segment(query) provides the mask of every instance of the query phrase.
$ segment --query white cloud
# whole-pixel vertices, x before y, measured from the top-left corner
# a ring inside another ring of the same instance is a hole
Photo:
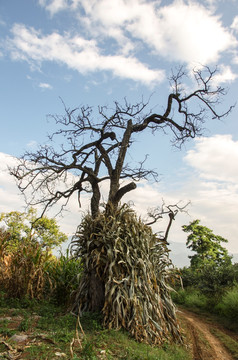
[[[234,31],[238,32],[238,16],[235,16],[232,23],[231,27]]]
[[[199,1],[191,1],[175,0],[170,5],[162,6],[158,0],[154,0],[149,2],[144,0],[96,0],[92,1],[84,0],[75,0],[69,4],[64,3],[64,8],[70,9],[74,11],[87,29],[94,36],[102,39],[110,37],[117,41],[121,51],[135,51],[136,44],[135,41],[140,41],[143,46],[149,46],[154,53],[171,61],[179,61],[187,63],[195,62],[204,64],[216,63],[224,51],[228,51],[237,45],[236,38],[223,26],[219,17],[214,15],[215,5],[215,1],[207,1],[208,5],[203,7]],[[48,1],[52,6],[57,1]],[[232,27],[237,26],[235,19]],[[81,8],[83,8],[85,15],[82,15]],[[45,8],[48,9],[50,5]]]
[[[157,41],[154,35],[154,45],[157,51],[162,51],[163,55],[171,57],[174,60],[184,61],[188,63],[196,61],[195,62],[206,64],[217,62],[222,52],[223,52],[233,47],[236,43],[235,38],[223,27],[219,17],[213,15],[209,10],[195,2],[190,2],[187,4],[182,1],[176,1],[169,6],[162,8],[158,11],[159,18],[162,35],[164,41],[162,42]]]
[[[39,64],[44,61],[54,61],[68,66],[69,68],[74,69],[83,74],[88,72],[103,71],[110,71],[116,76],[129,79],[147,84],[163,81],[165,76],[162,70],[158,70],[149,69],[148,66],[142,63],[134,57],[126,57],[122,55],[102,55],[95,40],[87,40],[79,36],[72,37],[68,34],[61,35],[57,33],[53,33],[45,36],[40,32],[21,24],[15,24],[12,30],[13,37],[8,44],[13,59],[18,60],[24,60],[34,64]]]
[[[60,11],[65,10],[63,9],[67,8],[67,0],[49,0],[51,1],[43,0],[39,0],[39,4],[43,7],[45,7],[47,11],[48,11],[53,15]]]
[[[234,81],[237,77],[238,75],[233,72],[230,66],[224,65],[220,65],[219,68],[219,73],[216,74],[213,78],[213,83],[214,85],[218,85],[224,83],[230,83]]]
[[[145,1],[127,1],[119,0],[115,2],[108,0],[95,1],[88,12],[90,16],[90,26],[97,21],[101,23],[107,31],[115,27],[129,31],[132,37],[142,40],[146,44],[150,46],[153,51],[163,57],[172,61],[181,61],[187,63],[194,62],[205,64],[216,62],[222,52],[234,46],[236,42],[230,33],[223,27],[219,18],[211,13],[207,8],[202,6],[195,2],[174,1],[171,5],[160,6],[158,1],[147,2]]]
[[[162,82],[165,78],[164,71],[159,69],[151,69],[146,63],[141,61],[141,55],[145,59],[149,56],[156,58],[163,58],[168,61],[185,63],[189,67],[199,63],[205,65],[217,64],[224,53],[230,53],[234,62],[237,62],[235,50],[238,42],[232,32],[237,27],[237,21],[235,17],[231,29],[224,27],[221,20],[210,7],[212,2],[208,1],[206,6],[197,1],[190,1],[176,0],[168,5],[162,6],[159,0],[148,1],[144,0],[70,0],[39,0],[39,4],[47,10],[52,16],[63,10],[68,11],[68,15],[79,21],[79,27],[74,29],[74,35],[68,32],[62,33],[55,32],[45,35],[33,28],[28,28],[24,25],[15,24],[12,30],[13,37],[8,40],[8,48],[13,59],[18,60],[28,61],[33,69],[38,69],[44,60],[66,65],[84,75],[90,72],[108,71],[117,77],[133,80],[148,85]],[[227,82],[235,80],[236,76],[230,68],[226,66],[217,81]]]
[[[237,218],[238,198],[238,186],[237,182],[238,174],[238,141],[234,141],[231,135],[216,135],[209,138],[196,139],[194,149],[189,151],[185,157],[185,161],[190,167],[190,175],[180,190],[181,195],[183,194],[190,198],[192,202],[190,213],[193,219],[199,218],[202,224],[214,230],[215,233],[228,239],[227,248],[234,253],[238,252],[237,240],[238,226]]]
[[[15,210],[18,211],[24,211],[24,207],[23,198],[19,194],[17,187],[13,178],[9,173],[8,166],[12,167],[16,165],[17,161],[14,157],[8,155],[0,152],[0,197],[1,201],[0,208],[0,212],[7,212]],[[14,210],[13,208],[14,205]]]
[[[227,183],[220,184],[218,181],[209,181],[205,179],[196,177],[192,169],[191,170],[191,174],[180,191],[191,199],[191,205],[189,211],[191,218],[184,221],[185,224],[195,219],[201,219],[201,225],[207,226],[213,230],[215,234],[220,235],[227,239],[229,242],[226,246],[230,252],[238,253],[237,240],[238,225],[237,220],[238,194],[238,187]]]
[[[39,86],[40,88],[45,89],[50,89],[50,90],[54,88],[49,84],[47,83],[40,83]]]
[[[205,138],[200,138],[195,141],[195,149],[189,151],[185,157],[185,161],[191,166],[198,171],[201,177],[205,179],[235,183],[237,183],[238,175],[238,141],[232,140],[232,135],[214,135],[216,136]]]
[[[27,145],[28,148],[36,148],[38,144],[37,141],[33,140],[32,140],[28,142]]]

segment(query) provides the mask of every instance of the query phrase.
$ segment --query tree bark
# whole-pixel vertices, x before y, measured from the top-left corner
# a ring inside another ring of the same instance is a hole
[[[128,185],[125,186],[120,189],[120,182],[121,174],[127,151],[132,132],[132,120],[130,119],[127,123],[127,127],[126,129],[122,140],[120,149],[118,157],[116,162],[115,167],[111,172],[110,177],[110,188],[108,200],[108,203],[112,204],[112,206],[116,209],[120,200],[126,192],[131,191],[129,190],[135,189],[136,185],[133,182]]]
[[[104,306],[105,298],[105,285],[101,279],[98,276],[95,270],[93,270],[90,275],[89,287],[90,305],[90,311],[95,312],[101,312]]]
[[[113,202],[114,202],[117,206],[123,196],[128,192],[133,190],[136,189],[137,186],[135,182],[130,182],[130,183],[124,186],[119,189],[118,190],[115,195],[114,198]]]
[[[95,180],[91,180],[91,184],[93,193],[91,200],[91,210],[92,218],[94,219],[98,216],[99,212],[99,206],[101,194],[100,195],[100,190],[98,184],[99,183]]]

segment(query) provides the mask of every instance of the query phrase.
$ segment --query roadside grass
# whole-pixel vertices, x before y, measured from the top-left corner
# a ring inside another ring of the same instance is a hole
[[[234,358],[238,360],[238,342],[234,340],[234,339],[217,329],[213,328],[211,331],[223,344],[232,355]]]
[[[171,293],[172,297],[173,300],[176,304],[185,306],[192,309],[206,309],[207,307],[207,301],[208,303],[206,296],[202,294],[197,290],[192,288],[187,288],[189,289],[178,289],[178,290]]]
[[[233,332],[238,333],[238,287],[237,285],[227,290],[221,297],[216,299],[214,298],[212,299],[214,303],[211,307],[211,297],[205,295],[195,288],[191,288],[179,289],[175,292],[171,293],[173,301],[179,306],[183,307],[197,314],[206,316],[211,319],[215,321]]]
[[[29,340],[22,350],[22,358],[42,360],[59,358],[56,354],[65,354],[64,358],[76,360],[83,359],[87,360],[106,359],[111,360],[116,359],[139,360],[191,360],[191,354],[184,346],[166,343],[160,347],[153,347],[143,343],[139,343],[129,336],[127,332],[122,330],[117,331],[113,330],[104,329],[101,324],[101,318],[100,314],[85,313],[80,321],[85,334],[83,337],[79,328],[77,328],[80,342],[73,341],[76,337],[76,330],[77,318],[71,314],[67,313],[64,308],[45,302],[42,303],[28,300],[19,301],[15,300],[8,300],[1,304],[0,313],[12,318],[12,321],[6,320],[0,322],[0,339],[8,343],[10,337],[14,334],[27,334]],[[0,348],[0,358],[3,351],[3,344]],[[11,342],[10,343],[12,347],[18,347]],[[20,321],[13,321],[15,317]]]
[[[219,315],[225,319],[227,323],[229,323],[231,329],[238,331],[238,285],[236,284],[235,286],[225,292],[220,301],[215,308],[215,310]]]

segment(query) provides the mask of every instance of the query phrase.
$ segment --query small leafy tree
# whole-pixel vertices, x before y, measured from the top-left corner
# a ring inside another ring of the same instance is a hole
[[[5,226],[5,231],[9,234],[8,247],[7,245],[8,251],[16,249],[22,241],[27,241],[31,243],[38,243],[43,248],[47,247],[51,249],[59,245],[63,242],[67,240],[67,235],[60,231],[60,230],[55,219],[44,216],[40,218],[37,218],[37,211],[31,207],[26,213],[22,212],[13,211],[8,213],[0,213],[0,220]]]
[[[188,306],[198,306],[198,302],[205,310],[213,311],[225,293],[237,283],[237,264],[232,264],[231,259],[226,248],[222,247],[222,243],[227,243],[227,240],[220,236],[214,234],[212,230],[206,227],[201,225],[199,220],[194,220],[189,225],[185,225],[182,227],[185,232],[189,233],[187,240],[187,247],[193,251],[194,251],[194,255],[190,256],[191,261],[190,266],[180,269],[180,273],[185,291],[181,290],[178,291],[178,295],[175,296],[175,300]]]
[[[183,231],[189,233],[186,243],[187,247],[191,250],[195,252],[195,254],[188,257],[191,259],[191,267],[196,268],[207,265],[215,265],[217,266],[225,264],[231,264],[231,258],[228,254],[228,251],[220,244],[229,242],[222,237],[214,234],[212,230],[204,226],[200,225],[200,220],[195,220],[188,225],[182,225]]]

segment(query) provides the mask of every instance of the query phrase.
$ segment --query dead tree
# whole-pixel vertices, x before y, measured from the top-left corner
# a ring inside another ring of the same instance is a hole
[[[106,107],[99,107],[97,113],[90,107],[68,109],[64,104],[65,112],[64,116],[51,115],[59,129],[49,137],[50,143],[41,147],[35,152],[26,152],[20,160],[19,165],[11,170],[11,174],[17,179],[18,187],[23,194],[31,192],[31,196],[25,199],[30,206],[43,205],[43,213],[61,200],[62,210],[67,204],[70,197],[77,191],[79,200],[82,192],[91,192],[91,214],[94,219],[98,216],[101,196],[100,185],[107,180],[109,186],[107,204],[108,209],[116,211],[120,202],[125,194],[136,188],[136,182],[151,177],[157,178],[157,172],[145,168],[145,160],[139,161],[137,167],[127,162],[127,154],[135,139],[135,135],[146,131],[157,135],[171,133],[173,145],[180,147],[187,139],[202,135],[204,123],[207,118],[220,119],[229,114],[232,108],[221,114],[217,112],[216,107],[225,93],[225,89],[219,86],[213,86],[213,79],[217,70],[212,71],[207,67],[193,71],[196,88],[187,94],[183,88],[182,81],[186,75],[182,67],[170,77],[171,92],[168,96],[163,113],[148,111],[148,102],[142,101],[136,104],[131,104],[125,99],[122,105],[115,101],[113,110]],[[174,212],[170,212],[170,223]],[[104,284],[99,284],[100,288]]]
[[[147,215],[148,219],[145,222],[146,225],[149,226],[164,218],[164,216],[168,215],[169,220],[166,229],[160,237],[160,241],[161,240],[167,245],[169,245],[168,241],[168,237],[172,224],[175,219],[176,215],[180,212],[181,213],[188,213],[187,208],[190,203],[190,201],[181,206],[180,203],[179,203],[172,205],[166,205],[164,201],[163,199],[162,205],[155,208],[150,209],[147,211]]]
[[[78,192],[79,199],[82,191],[91,192],[91,212],[94,218],[98,213],[101,194],[99,186],[104,180],[109,182],[108,201],[116,208],[124,195],[128,192],[136,188],[136,181],[152,176],[156,178],[158,173],[144,168],[144,161],[139,162],[138,167],[127,165],[125,161],[128,149],[133,143],[135,135],[146,130],[155,133],[170,130],[173,136],[172,141],[176,146],[180,146],[188,139],[203,135],[203,125],[210,112],[211,119],[220,119],[225,116],[231,111],[231,106],[226,113],[218,114],[214,108],[219,102],[221,96],[225,94],[225,89],[221,87],[211,87],[216,70],[212,71],[208,68],[201,70],[194,70],[194,76],[197,86],[195,90],[188,94],[183,91],[181,82],[185,74],[181,67],[176,75],[172,75],[171,80],[172,91],[168,97],[166,108],[163,114],[153,113],[144,115],[149,103],[142,102],[132,105],[125,100],[123,106],[116,102],[113,110],[103,107],[98,107],[98,115],[95,115],[91,107],[76,108],[71,110],[65,107],[65,116],[51,115],[60,129],[49,137],[49,141],[59,144],[58,138],[62,142],[61,146],[48,145],[40,146],[37,152],[26,152],[20,160],[20,164],[11,170],[11,174],[17,179],[18,186],[21,192],[26,193],[28,189],[33,196],[26,199],[28,205],[44,205],[44,212],[60,200],[64,200],[63,208],[73,193]],[[132,180],[125,185],[119,185],[122,179]],[[58,186],[65,183],[65,188]]]

